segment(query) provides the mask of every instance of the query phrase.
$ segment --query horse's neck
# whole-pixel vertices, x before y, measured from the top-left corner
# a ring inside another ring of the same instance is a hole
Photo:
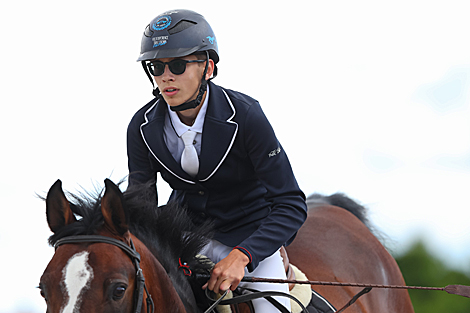
[[[145,278],[145,282],[154,303],[155,308],[154,312],[188,312],[185,307],[166,271],[158,261],[144,245],[141,242],[140,245],[137,249],[141,255],[141,267]]]

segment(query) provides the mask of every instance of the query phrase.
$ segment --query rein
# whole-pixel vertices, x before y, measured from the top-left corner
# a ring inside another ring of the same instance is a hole
[[[253,277],[244,277],[241,281],[250,282],[275,283],[307,284],[314,285],[332,286],[351,287],[360,287],[364,288],[358,293],[347,303],[340,309],[336,312],[338,313],[342,312],[355,303],[357,299],[363,295],[369,292],[374,288],[397,289],[429,290],[445,291],[449,294],[452,294],[470,298],[470,286],[458,285],[449,285],[445,287],[429,287],[413,286],[391,285],[370,284],[350,283],[331,282],[319,281],[311,281],[307,280],[305,281],[277,279],[273,279]]]
[[[361,296],[370,292],[374,288],[397,289],[428,290],[445,291],[449,294],[452,294],[470,298],[470,286],[458,285],[449,285],[445,287],[428,287],[414,286],[392,285],[369,284],[353,283],[330,282],[322,281],[308,281],[310,280],[303,281],[284,279],[274,279],[254,277],[244,277],[241,281],[245,282],[260,283],[276,283],[303,284],[329,286],[346,287],[362,287],[363,289],[359,292],[347,303],[340,309],[335,312],[340,313],[344,311],[358,300]],[[212,309],[218,304],[224,305],[229,304],[234,304],[243,302],[258,298],[275,295],[273,294],[265,295],[261,292],[255,290],[251,290],[252,294],[239,296],[232,299],[222,301],[227,292],[220,298],[218,300],[212,299],[211,300],[216,301],[205,313],[211,312]],[[298,303],[298,300],[286,294],[274,294],[280,296],[286,296],[297,301]],[[300,304],[301,308],[305,310],[302,304]],[[206,277],[206,275],[198,275],[202,276]],[[282,309],[277,308],[282,312]]]
[[[250,282],[279,283],[307,284],[313,285],[336,286],[354,287],[373,288],[400,289],[427,290],[445,291],[449,294],[452,294],[470,298],[470,286],[460,285],[449,285],[445,287],[429,287],[413,286],[391,285],[370,284],[350,283],[331,282],[319,281],[311,281],[307,280],[305,281],[276,279],[272,279],[252,277],[244,277],[241,281]]]
[[[234,296],[229,299],[223,300],[227,295],[229,290],[226,290],[222,296],[218,299],[213,299],[208,293],[208,289],[206,289],[206,297],[214,302],[204,313],[214,312],[215,307],[218,305],[227,305],[244,303],[255,299],[264,298],[268,301],[282,313],[290,313],[283,305],[272,297],[275,296],[282,297],[286,297],[296,302],[304,313],[308,313],[307,309],[304,306],[298,299],[291,295],[287,293],[274,291],[261,291],[249,288],[241,287],[237,288],[249,291],[251,293]]]
[[[123,242],[113,238],[97,235],[82,235],[80,236],[71,236],[63,238],[57,241],[55,245],[54,244],[55,249],[64,244],[91,243],[104,243],[113,245],[118,247],[126,253],[131,258],[136,270],[136,287],[134,297],[135,302],[136,300],[135,308],[132,312],[140,313],[142,308],[144,294],[144,290],[148,299],[146,299],[147,305],[147,313],[154,313],[154,304],[145,284],[145,280],[142,269],[140,267],[140,254],[135,249],[132,239],[130,239],[130,247]]]

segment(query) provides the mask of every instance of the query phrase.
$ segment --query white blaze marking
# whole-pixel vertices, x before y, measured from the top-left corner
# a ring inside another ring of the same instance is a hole
[[[83,292],[88,289],[93,278],[93,269],[89,266],[88,261],[89,252],[86,251],[78,253],[71,257],[63,270],[63,284],[68,296],[68,301],[65,307],[61,311],[61,313],[70,313],[79,312],[79,308],[81,301],[81,297]]]

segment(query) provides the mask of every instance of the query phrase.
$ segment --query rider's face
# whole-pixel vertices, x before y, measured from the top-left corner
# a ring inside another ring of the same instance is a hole
[[[196,98],[204,71],[206,62],[202,62],[200,63],[187,63],[184,73],[177,75],[171,72],[168,65],[166,65],[163,74],[159,76],[154,76],[156,82],[166,102],[171,106],[176,106],[188,101],[194,100]],[[210,78],[213,72],[214,64],[212,60],[209,60],[208,70],[206,75],[206,79]],[[183,60],[197,60],[197,56],[191,55],[190,56],[182,57]],[[176,58],[164,58],[156,60],[163,62],[169,62]]]

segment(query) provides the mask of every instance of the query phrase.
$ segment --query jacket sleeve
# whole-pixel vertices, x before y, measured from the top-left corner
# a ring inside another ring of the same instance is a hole
[[[156,195],[156,170],[152,166],[149,157],[149,152],[141,134],[140,128],[144,121],[144,114],[148,105],[147,105],[135,114],[128,126],[127,133],[127,151],[129,175],[129,186],[139,184],[150,183],[154,186]]]
[[[267,202],[271,204],[270,212],[256,231],[249,237],[239,244],[236,248],[245,253],[251,260],[247,270],[252,271],[262,260],[271,255],[283,245],[290,244],[307,217],[307,210],[304,193],[300,189],[294,176],[290,163],[284,150],[278,141],[270,124],[258,103],[252,104],[246,117],[245,124],[244,140],[249,157],[254,167],[256,175],[267,190],[265,197]]]

